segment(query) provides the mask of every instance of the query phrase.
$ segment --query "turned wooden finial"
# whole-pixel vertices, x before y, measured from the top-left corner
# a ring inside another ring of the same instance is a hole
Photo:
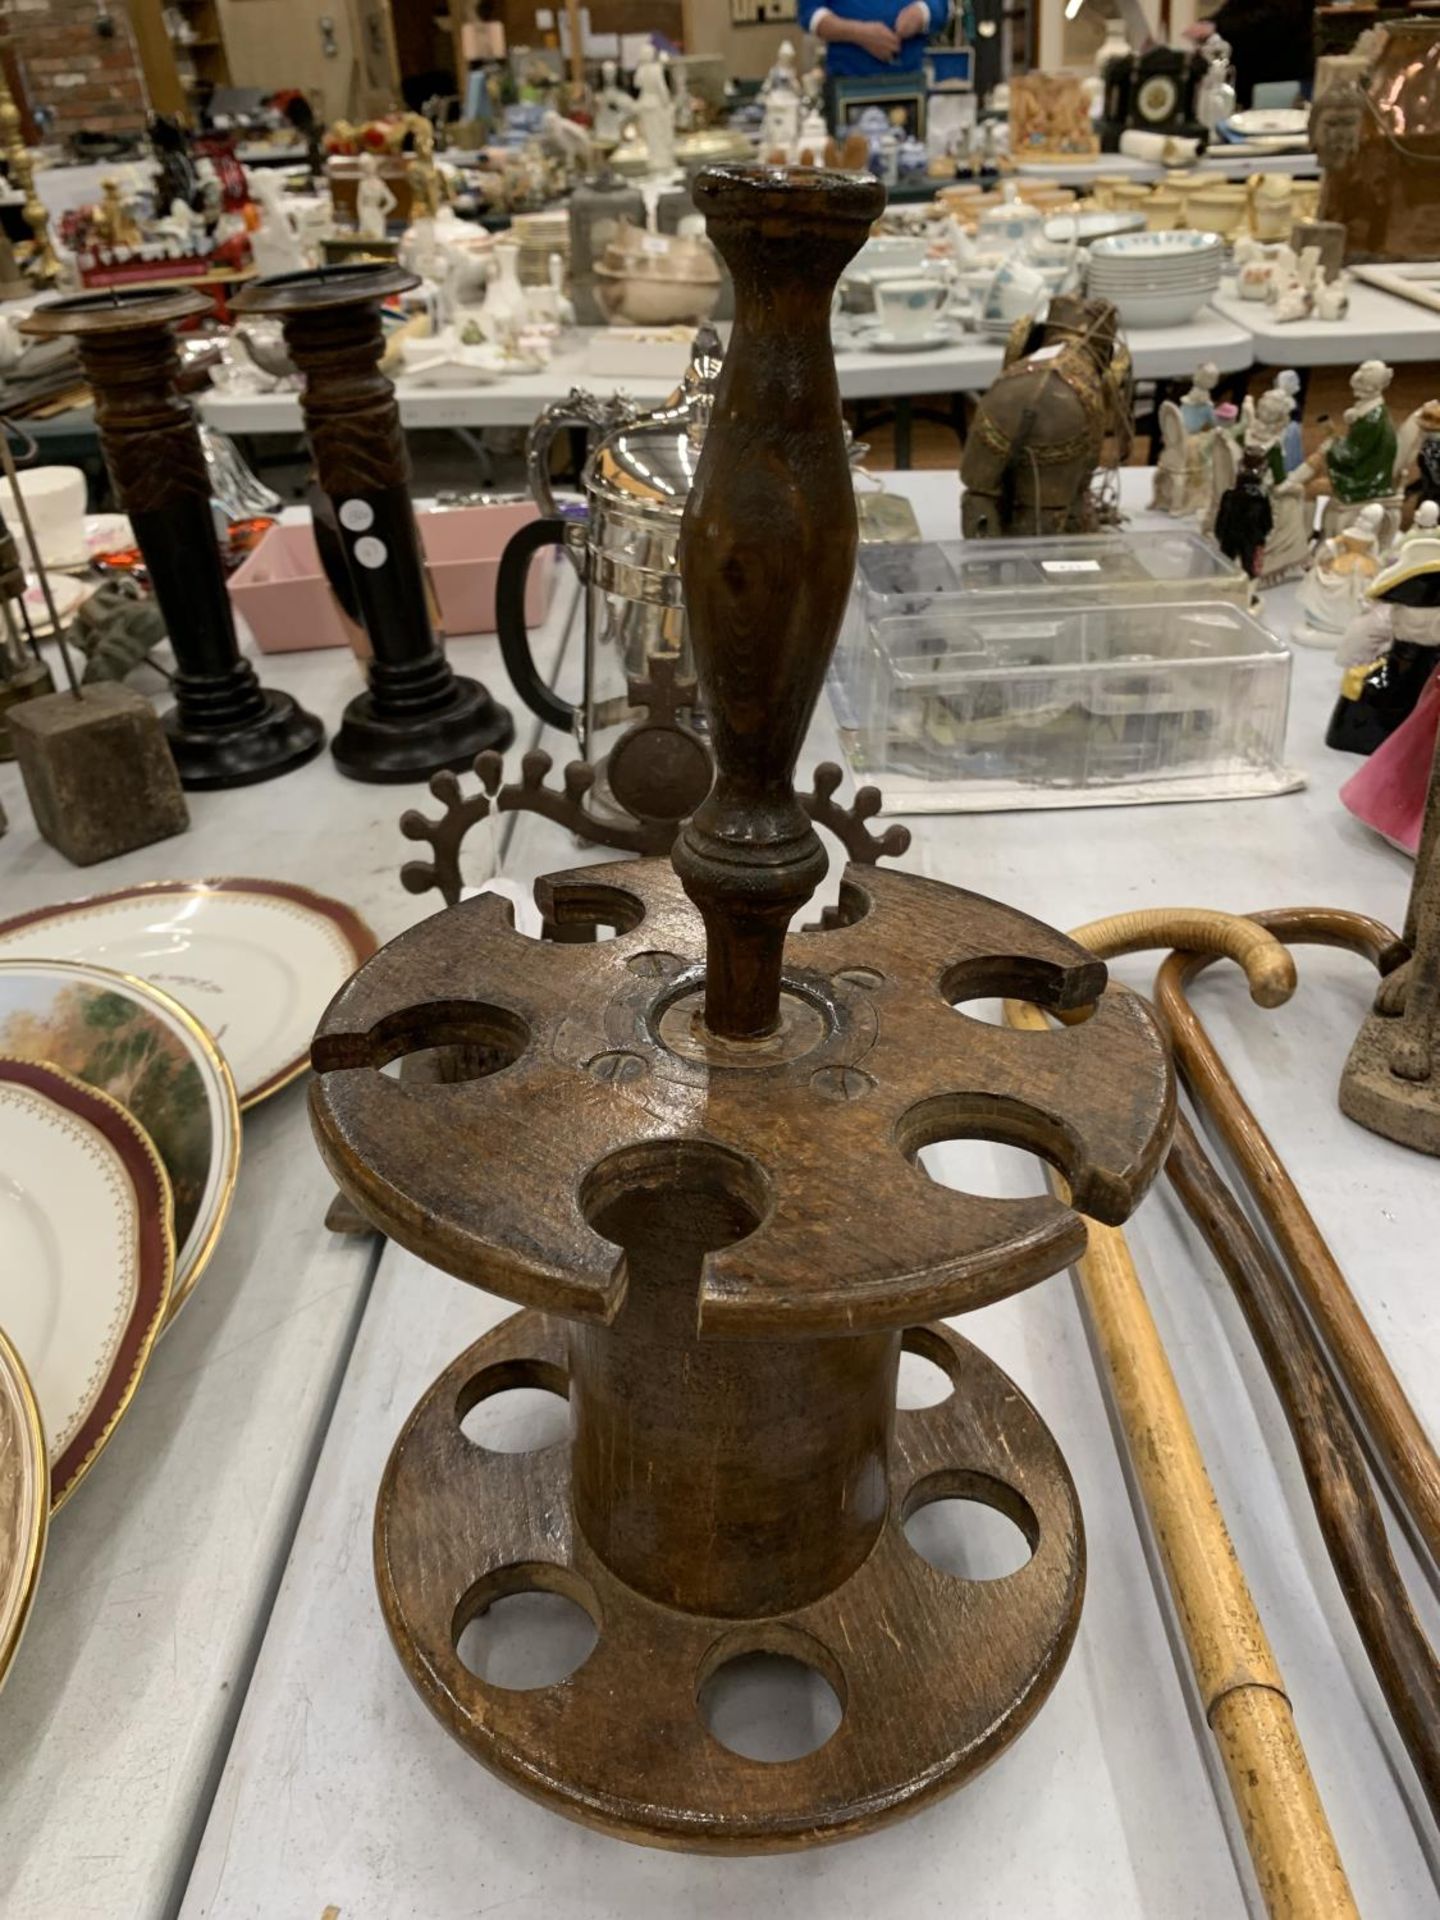
[[[735,282],[736,317],[682,531],[680,565],[698,678],[712,726],[718,774],[712,792],[679,835],[673,864],[707,928],[706,1025],[725,1039],[759,1039],[778,1025],[782,949],[790,920],[824,878],[827,856],[793,788],[796,763],[838,631],[854,564],[857,524],[829,331],[830,304],[836,281],[883,207],[883,190],[871,176],[724,165],[701,173],[693,194]]]

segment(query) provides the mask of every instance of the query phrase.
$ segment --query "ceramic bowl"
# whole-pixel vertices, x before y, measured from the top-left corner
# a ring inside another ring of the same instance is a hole
[[[719,277],[707,280],[688,280],[677,277],[615,271],[600,264],[594,268],[596,300],[609,323],[647,326],[696,325],[710,317],[718,303],[721,287]]]

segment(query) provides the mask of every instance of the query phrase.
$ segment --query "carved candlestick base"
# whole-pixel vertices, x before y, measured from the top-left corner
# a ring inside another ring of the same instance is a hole
[[[514,736],[511,717],[478,682],[455,675],[434,635],[428,583],[410,494],[408,456],[393,387],[379,369],[384,346],[380,308],[385,299],[420,283],[403,269],[371,263],[275,277],[247,286],[234,302],[235,312],[280,318],[289,352],[305,380],[300,400],[320,489],[330,497],[371,651],[367,691],[350,702],[331,749],[341,772],[369,782],[412,782],[444,768],[466,768],[481,750],[506,747]]]
[[[210,484],[193,410],[178,392],[179,363],[172,330],[179,321],[212,311],[209,300],[197,293],[134,290],[71,297],[40,307],[21,324],[21,331],[41,337],[74,336],[94,398],[97,429],[118,504],[129,515],[176,658],[175,705],[163,720],[183,786],[199,790],[242,786],[275,777],[309,761],[324,742],[323,726],[288,694],[265,688],[239,650],[212,517]]]

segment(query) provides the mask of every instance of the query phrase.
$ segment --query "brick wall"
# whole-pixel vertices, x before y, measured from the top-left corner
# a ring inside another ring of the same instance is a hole
[[[10,0],[8,11],[15,28],[15,45],[32,107],[53,111],[53,136],[61,138],[83,130],[113,132],[143,129],[146,116],[145,88],[123,0],[111,0],[114,35],[103,39],[96,30],[96,0]]]

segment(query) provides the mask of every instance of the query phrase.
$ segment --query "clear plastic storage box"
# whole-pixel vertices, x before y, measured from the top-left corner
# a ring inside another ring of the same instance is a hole
[[[1249,581],[1195,535],[1177,532],[1052,540],[931,544],[861,549],[848,641],[837,656],[830,683],[843,743],[858,777],[879,784],[889,811],[940,811],[1254,796],[1288,791],[1302,782],[1283,762],[1291,667],[1289,649],[1248,614]],[[1053,570],[1067,562],[1088,569],[1070,574]]]

